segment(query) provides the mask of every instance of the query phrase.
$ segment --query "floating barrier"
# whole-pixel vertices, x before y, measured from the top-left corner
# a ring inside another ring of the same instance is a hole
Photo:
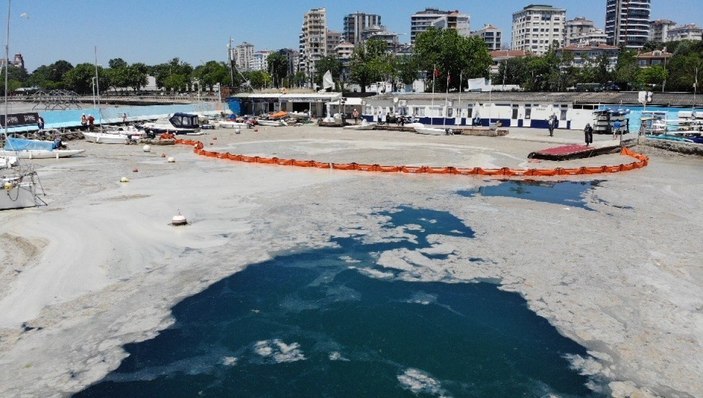
[[[623,172],[646,167],[649,161],[648,157],[633,151],[626,147],[621,150],[621,155],[632,157],[635,161],[627,164],[581,167],[576,168],[530,169],[513,169],[506,167],[495,169],[486,169],[478,167],[470,168],[423,166],[392,166],[375,164],[341,163],[320,162],[312,160],[283,159],[276,157],[269,158],[217,152],[205,150],[205,145],[199,141],[177,139],[175,143],[194,147],[195,153],[201,156],[240,162],[300,167],[350,171],[391,173],[424,174],[476,175],[494,177],[542,177],[588,175]]]

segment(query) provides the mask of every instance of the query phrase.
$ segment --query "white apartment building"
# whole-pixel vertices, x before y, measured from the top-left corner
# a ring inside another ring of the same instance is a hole
[[[352,58],[355,46],[354,44],[347,42],[343,42],[336,46],[334,53],[338,59],[347,60]]]
[[[604,30],[596,28],[592,21],[583,17],[578,17],[571,20],[566,21],[565,26],[565,33],[564,46],[577,45],[593,45],[606,44],[607,38]]]
[[[546,5],[528,5],[520,11],[513,13],[512,36],[512,50],[524,50],[536,55],[542,55],[546,54],[551,46],[558,48],[563,46],[566,17],[566,10]]]
[[[557,55],[563,56],[565,54],[571,54],[571,66],[580,68],[597,66],[604,56],[607,61],[607,70],[611,71],[615,70],[620,50],[618,47],[605,44],[594,45],[588,44],[571,44],[573,45],[566,46],[557,50]]]
[[[650,27],[649,40],[651,41],[666,42],[670,41],[669,36],[669,31],[676,26],[676,22],[670,20],[664,19],[653,21],[650,23]]]
[[[461,36],[470,36],[470,17],[457,11],[443,11],[438,9],[428,8],[427,9],[417,12],[411,16],[411,44],[414,44],[418,35],[432,27],[443,29],[456,29]]]
[[[364,30],[362,34],[362,41],[375,40],[379,40],[385,42],[387,46],[387,50],[390,52],[394,52],[398,49],[399,45],[399,41],[398,34],[389,31],[383,26],[378,25],[374,26],[371,26]]]
[[[472,32],[472,35],[475,36],[481,37],[487,45],[489,51],[501,50],[502,44],[502,30],[490,24],[485,24],[483,28],[477,31]]]
[[[328,48],[327,43],[328,34],[327,23],[327,16],[325,8],[316,8],[311,10],[305,14],[300,37],[300,59],[299,70],[304,71],[310,82],[316,71],[316,62],[327,55]]]
[[[253,57],[254,51],[254,45],[246,42],[241,43],[243,44],[237,45],[233,50],[232,48],[233,53],[232,58],[234,61],[236,67],[241,71],[247,71],[252,70],[251,62]]]
[[[703,40],[703,29],[695,24],[691,23],[675,27],[669,30],[668,41],[690,40],[695,41],[699,41]]]
[[[250,63],[251,66],[249,70],[256,71],[266,71],[268,68],[268,60],[267,62],[268,56],[273,52],[268,50],[261,50],[253,53]]]

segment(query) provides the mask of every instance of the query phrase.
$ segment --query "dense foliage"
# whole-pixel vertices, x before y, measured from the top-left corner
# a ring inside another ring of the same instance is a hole
[[[418,78],[425,79],[429,91],[433,80],[438,91],[458,89],[460,82],[472,78],[492,78],[494,84],[518,85],[527,91],[564,91],[584,83],[615,84],[624,90],[639,90],[643,89],[692,92],[699,77],[703,77],[703,42],[684,41],[664,43],[648,42],[643,51],[664,50],[673,54],[666,64],[645,68],[638,67],[635,51],[620,51],[616,67],[610,68],[605,57],[589,60],[584,67],[574,67],[570,54],[562,55],[553,49],[543,56],[531,56],[510,59],[499,63],[496,74],[488,75],[492,61],[484,42],[479,37],[462,37],[454,30],[429,29],[418,36],[413,54],[394,55],[383,41],[371,40],[355,48],[352,59],[346,64],[334,57],[323,57],[317,64],[317,71],[308,82],[304,72],[293,72],[294,68],[284,50],[272,53],[268,58],[267,70],[240,73],[224,62],[210,61],[194,67],[176,57],[163,64],[149,66],[142,63],[129,64],[119,57],[109,60],[107,68],[98,67],[100,92],[140,92],[147,84],[147,76],[153,76],[157,87],[170,92],[213,91],[216,84],[257,89],[268,87],[300,87],[315,83],[320,85],[323,73],[330,69],[336,82],[357,83],[363,91],[370,83],[385,82],[410,84]],[[23,87],[34,87],[40,89],[68,89],[87,96],[96,89],[96,66],[89,63],[73,65],[62,59],[52,64],[40,66],[30,74],[23,68],[9,66],[8,84],[10,91]],[[4,69],[0,75],[0,84],[4,84]]]

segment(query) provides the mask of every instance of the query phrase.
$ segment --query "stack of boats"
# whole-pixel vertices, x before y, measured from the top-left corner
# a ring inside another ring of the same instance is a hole
[[[652,139],[673,141],[687,143],[703,144],[703,113],[692,111],[678,111],[678,119],[667,119],[667,112],[643,112],[641,120],[641,131],[647,138]]]

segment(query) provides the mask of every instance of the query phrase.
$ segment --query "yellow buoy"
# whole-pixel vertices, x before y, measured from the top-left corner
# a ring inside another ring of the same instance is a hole
[[[121,177],[120,182],[124,183],[129,182],[129,179],[126,177]]]

